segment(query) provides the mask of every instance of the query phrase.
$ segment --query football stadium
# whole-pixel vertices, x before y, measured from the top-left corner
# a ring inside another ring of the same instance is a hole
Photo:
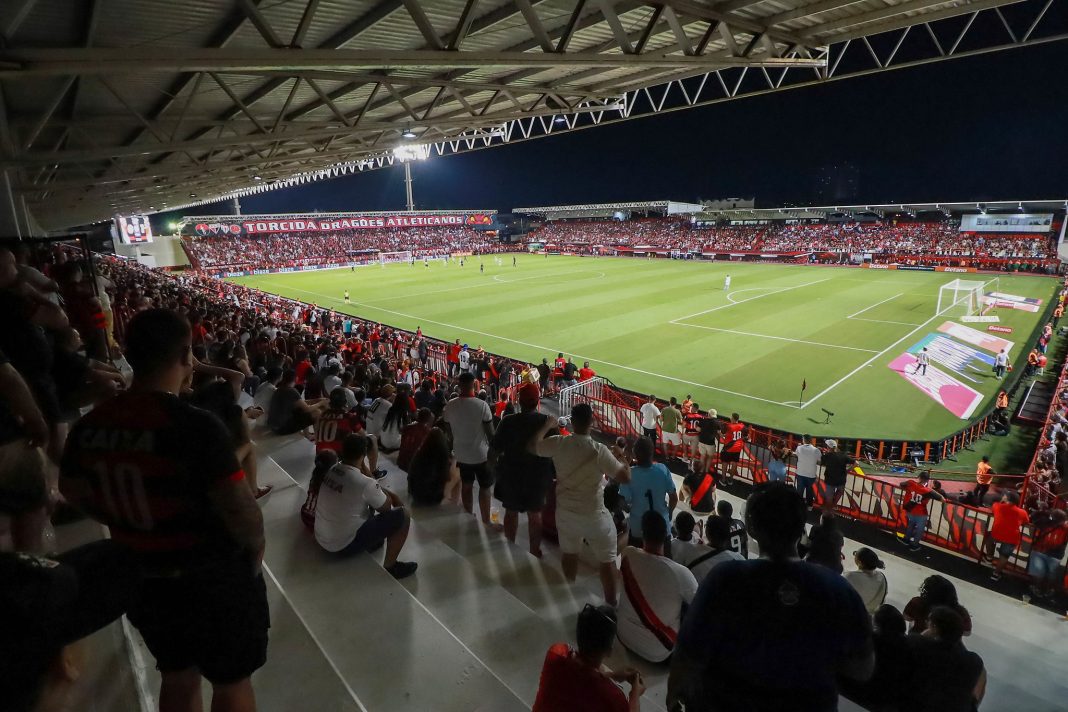
[[[1068,194],[1068,96],[1048,79],[1065,73],[1066,0],[670,0],[660,3],[571,0],[240,0],[221,2],[11,0],[0,5],[0,711],[67,711],[624,712],[1064,710],[1068,642]]]

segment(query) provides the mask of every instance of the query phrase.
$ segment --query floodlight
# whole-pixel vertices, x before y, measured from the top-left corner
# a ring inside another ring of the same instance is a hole
[[[400,145],[393,148],[393,155],[395,159],[403,162],[407,162],[417,160],[426,160],[429,156],[430,147],[423,145]]]
[[[403,138],[408,139],[412,139],[416,138],[415,132],[409,127],[401,134]]]

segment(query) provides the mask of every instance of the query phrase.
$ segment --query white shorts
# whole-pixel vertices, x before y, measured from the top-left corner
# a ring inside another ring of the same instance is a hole
[[[699,441],[698,446],[700,455],[705,456],[713,456],[716,452],[716,444],[700,443]]]
[[[588,545],[598,563],[613,563],[617,553],[617,543],[615,527],[611,514],[606,510],[590,514],[579,514],[557,509],[556,519],[559,547],[563,554],[579,554],[584,543]]]
[[[691,451],[696,453],[698,450],[698,445],[699,443],[697,435],[685,435],[684,433],[683,439],[686,446]]]
[[[681,433],[677,432],[671,433],[666,432],[662,432],[662,438],[665,443],[675,445],[680,445],[682,441]]]

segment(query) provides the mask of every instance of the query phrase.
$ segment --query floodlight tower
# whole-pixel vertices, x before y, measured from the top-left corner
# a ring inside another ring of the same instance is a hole
[[[405,172],[406,206],[408,212],[414,212],[414,203],[413,184],[411,172],[411,165],[413,161],[427,159],[429,155],[429,146],[406,144],[398,146],[393,149],[394,159],[399,161],[403,164]],[[402,134],[405,138],[414,138],[415,134],[409,130]]]

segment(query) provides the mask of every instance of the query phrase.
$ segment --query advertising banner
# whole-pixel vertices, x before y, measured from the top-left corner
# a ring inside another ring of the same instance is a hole
[[[938,331],[949,335],[995,354],[1004,349],[1008,354],[1015,343],[954,322],[947,321],[938,327]]]
[[[992,292],[984,296],[994,300],[995,306],[1012,308],[1033,313],[1037,313],[1042,303],[1042,299],[1022,297],[1023,296],[997,292]]]
[[[995,325],[991,325],[987,327],[987,331],[991,332],[1004,333],[1012,333],[1014,328],[1009,326]]]
[[[358,216],[328,219],[307,218],[263,219],[251,220],[238,218],[213,222],[199,222],[191,226],[193,234],[200,236],[253,235],[302,232],[334,232],[344,230],[405,228],[414,227],[443,227],[484,226],[489,216],[483,214],[471,215],[456,214],[434,215],[416,215],[399,214],[362,217]]]
[[[904,353],[890,363],[889,367],[945,408],[961,419],[966,419],[970,417],[983,399],[982,394],[957,380],[934,366],[928,366],[923,374],[918,373],[916,357],[909,353]]]

